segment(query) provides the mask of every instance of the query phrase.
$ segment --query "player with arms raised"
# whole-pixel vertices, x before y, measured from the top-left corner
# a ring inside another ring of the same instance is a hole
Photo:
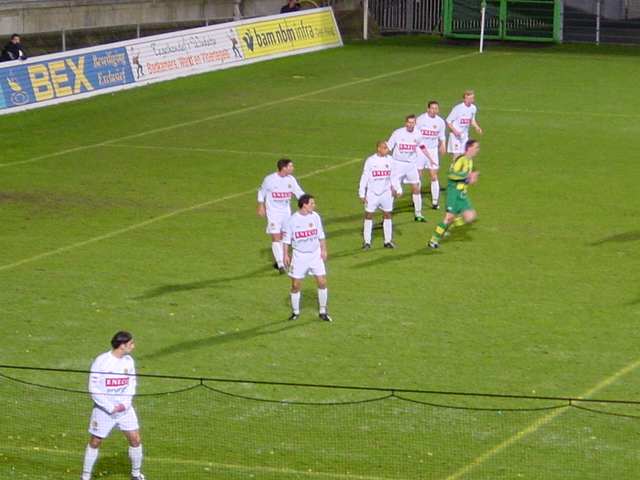
[[[447,150],[452,156],[452,162],[460,155],[465,154],[465,145],[469,137],[469,125],[473,126],[477,133],[482,134],[482,130],[476,120],[477,108],[475,104],[475,95],[473,90],[466,90],[463,95],[463,102],[455,106],[450,113],[446,120],[447,126],[450,130]]]
[[[284,158],[277,161],[277,171],[265,177],[257,195],[257,212],[259,216],[267,218],[266,233],[271,236],[272,244],[272,253],[275,261],[274,266],[281,274],[286,272],[283,256],[282,233],[285,224],[291,215],[290,201],[292,196],[300,198],[304,193],[297,181],[293,176],[294,166],[291,160]]]
[[[327,288],[325,262],[327,258],[327,250],[324,230],[320,216],[315,211],[315,200],[312,195],[304,194],[298,200],[299,211],[293,214],[289,219],[283,232],[284,254],[284,262],[289,268],[289,275],[292,281],[290,294],[292,310],[289,320],[298,320],[300,313],[301,287],[302,281],[309,272],[315,276],[318,288],[319,319],[329,322],[333,321],[327,312],[328,292]],[[293,252],[292,256],[289,255],[289,245],[291,245]]]
[[[450,166],[448,174],[448,181],[446,211],[444,219],[436,228],[427,246],[434,249],[439,247],[439,242],[456,217],[461,216],[465,223],[471,223],[476,219],[477,215],[467,194],[468,185],[476,183],[478,178],[479,172],[473,170],[473,160],[480,150],[480,143],[476,140],[471,139],[466,142],[464,155],[459,156]]]
[[[445,140],[446,123],[439,115],[439,103],[433,100],[428,102],[427,107],[427,111],[418,117],[416,121],[416,127],[422,137],[422,143],[427,148],[418,155],[418,170],[422,179],[422,172],[425,168],[429,170],[432,201],[432,209],[439,209],[440,187],[438,177],[440,155],[444,155],[446,151]]]
[[[385,141],[378,141],[377,146],[377,152],[366,160],[360,181],[358,195],[364,205],[365,213],[363,234],[364,240],[363,249],[371,249],[373,222],[373,214],[377,209],[381,209],[383,213],[383,224],[384,248],[395,248],[392,238],[392,216],[394,196],[395,192],[391,186],[391,165],[392,159],[389,154],[389,150]]]
[[[90,421],[89,432],[91,436],[85,452],[82,476],[82,480],[90,480],[93,468],[98,456],[100,446],[104,438],[108,436],[113,428],[117,427],[123,432],[129,443],[129,455],[132,467],[131,474],[131,480],[144,480],[144,475],[140,472],[143,456],[137,416],[132,401],[137,386],[134,361],[130,354],[136,346],[132,336],[129,332],[121,331],[115,334],[111,341],[112,350],[106,352],[98,356],[90,367],[89,389],[94,405]]]
[[[425,153],[426,147],[421,144],[421,137],[419,133],[416,129],[416,119],[415,115],[408,115],[405,119],[405,126],[398,129],[393,132],[387,143],[388,148],[392,151],[393,160],[392,169],[392,185],[394,189],[399,195],[403,192],[401,187],[403,182],[411,185],[415,216],[414,219],[417,223],[426,221],[422,214],[422,198],[420,189],[421,185],[417,165],[417,149],[419,148]]]

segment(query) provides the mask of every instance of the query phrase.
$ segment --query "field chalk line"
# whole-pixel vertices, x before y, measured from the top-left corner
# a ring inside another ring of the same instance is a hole
[[[0,164],[0,168],[31,163],[50,158],[58,157],[67,154],[103,146],[122,141],[138,138],[179,128],[186,127],[209,121],[245,113],[320,94],[388,78],[445,63],[454,62],[469,57],[478,55],[476,51],[469,53],[446,58],[411,67],[339,84],[305,93],[258,104],[242,108],[170,125],[116,138],[102,142],[67,149],[19,161],[4,163]]]
[[[122,234],[174,217],[178,215],[196,210],[256,192],[256,188],[231,194],[172,211],[126,227],[112,231],[102,235],[94,237],[30,257],[11,263],[0,266],[0,273],[25,264],[30,263],[78,248],[84,246],[115,237]],[[324,173],[359,162],[363,162],[362,158],[351,158],[350,160],[334,165],[313,171],[297,177],[300,179],[307,178]],[[257,152],[243,152],[254,154]]]
[[[549,423],[569,409],[569,407],[561,409],[555,410],[541,417],[522,430],[481,454],[469,463],[445,478],[445,480],[457,480],[461,478],[490,459],[530,434],[535,432],[545,425]],[[588,398],[605,388],[611,385],[624,376],[630,373],[640,367],[640,358],[628,364],[587,391],[580,395],[581,398]]]
[[[260,466],[253,466],[194,460],[158,457],[145,457],[145,462],[181,465],[191,465],[204,468],[217,468],[221,469],[242,471],[250,473],[255,472],[272,473],[282,475],[291,475],[299,477],[303,476],[310,477],[344,480],[395,480],[389,477],[383,477],[353,474],[348,473],[344,474],[306,470],[308,471],[283,468]],[[42,452],[48,454],[52,453],[77,457],[80,458],[82,452],[74,452],[66,450],[41,447],[9,446],[2,446],[0,449],[24,451],[32,453]]]

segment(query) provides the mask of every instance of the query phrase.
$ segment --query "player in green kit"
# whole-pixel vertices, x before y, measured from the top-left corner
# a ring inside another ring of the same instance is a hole
[[[480,149],[480,145],[477,140],[469,139],[465,145],[465,153],[454,160],[449,168],[446,207],[446,213],[442,222],[437,225],[433,234],[427,246],[434,249],[439,247],[439,243],[445,233],[455,221],[457,226],[459,217],[466,223],[471,223],[476,219],[477,215],[467,194],[468,185],[476,183],[478,178],[479,172],[473,170],[473,159],[478,153]]]

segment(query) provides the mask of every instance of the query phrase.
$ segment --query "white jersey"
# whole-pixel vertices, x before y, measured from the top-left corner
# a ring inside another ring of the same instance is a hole
[[[265,203],[267,211],[267,213],[281,213],[291,215],[290,201],[292,196],[298,198],[304,194],[296,179],[292,175],[280,176],[277,172],[266,176],[258,192],[257,199],[259,203]]]
[[[285,226],[283,233],[283,243],[292,245],[294,252],[307,253],[312,253],[316,251],[320,248],[320,240],[325,240],[325,234],[320,216],[314,212],[304,215],[300,212],[296,212],[290,217]]]
[[[431,117],[426,113],[424,113],[418,117],[416,123],[416,128],[419,132],[421,136],[421,142],[425,145],[427,149],[433,150],[438,148],[440,142],[445,142],[445,135],[446,125],[443,119],[439,116]]]
[[[394,131],[387,142],[389,149],[393,151],[392,155],[394,160],[404,162],[415,162],[417,157],[416,151],[421,142],[421,137],[417,127],[410,133],[405,126]]]
[[[385,192],[390,191],[391,185],[391,163],[392,159],[389,155],[382,157],[375,153],[366,159],[359,185],[359,197],[364,199],[367,192],[371,192],[377,195],[381,195]]]
[[[132,399],[136,392],[137,381],[136,381],[134,361],[131,356],[125,355],[121,358],[114,356],[110,350],[98,356],[91,365],[89,381],[89,390],[96,406],[107,413],[111,413],[117,404],[123,404],[127,410],[131,405]]]
[[[447,122],[453,125],[463,136],[467,137],[471,123],[475,118],[477,112],[477,108],[474,103],[467,107],[463,102],[454,107],[447,118]]]

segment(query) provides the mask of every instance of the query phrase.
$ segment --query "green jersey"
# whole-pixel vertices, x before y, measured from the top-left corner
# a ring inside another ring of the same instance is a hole
[[[457,190],[466,192],[468,186],[466,182],[469,175],[473,170],[473,160],[463,155],[455,160],[450,166],[448,173],[448,188],[454,188]]]

